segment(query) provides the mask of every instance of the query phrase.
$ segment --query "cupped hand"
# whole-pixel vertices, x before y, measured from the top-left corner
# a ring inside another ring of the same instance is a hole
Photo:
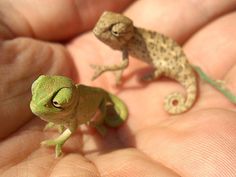
[[[18,1],[13,4],[9,1],[1,1],[0,6],[0,32],[1,36],[0,53],[0,138],[0,174],[5,177],[10,176],[76,176],[170,176],[234,176],[236,172],[234,165],[236,161],[236,119],[235,106],[231,103],[221,94],[206,83],[199,80],[199,92],[197,100],[192,109],[182,115],[170,116],[163,110],[163,101],[165,96],[174,91],[185,91],[178,83],[165,78],[146,84],[140,82],[139,77],[146,72],[148,66],[140,61],[131,58],[129,68],[124,72],[123,83],[120,87],[116,87],[114,77],[111,73],[105,73],[95,81],[90,80],[93,74],[90,64],[109,64],[118,63],[121,57],[119,52],[114,51],[97,40],[92,33],[91,29],[103,10],[121,11],[133,20],[135,25],[143,28],[150,29],[166,34],[182,44],[190,62],[201,67],[205,72],[213,78],[225,80],[227,86],[235,93],[235,53],[236,26],[234,22],[236,18],[235,10],[236,3],[232,1],[172,1],[142,0],[133,2],[120,0],[119,4],[108,1],[98,1],[96,5],[91,1],[76,1],[58,1],[53,3],[47,2]],[[34,116],[29,109],[30,94],[30,87],[33,81],[41,74],[59,74],[71,77],[78,83],[101,87],[119,96],[127,103],[129,110],[129,117],[126,123],[118,129],[110,129],[106,137],[99,136],[96,131],[83,126],[70,139],[63,148],[64,156],[58,159],[54,159],[54,149],[39,146],[41,141],[58,135],[55,131],[43,132],[44,122]],[[130,4],[127,10],[122,10]]]

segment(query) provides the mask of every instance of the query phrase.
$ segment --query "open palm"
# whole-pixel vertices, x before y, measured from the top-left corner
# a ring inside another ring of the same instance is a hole
[[[1,16],[0,30],[2,39],[0,47],[0,138],[0,174],[5,177],[10,176],[64,176],[113,176],[117,177],[134,176],[166,176],[235,176],[236,170],[233,165],[236,161],[236,119],[235,106],[219,93],[206,83],[199,81],[199,93],[198,98],[192,109],[182,115],[170,116],[163,110],[163,101],[165,96],[174,91],[184,92],[183,88],[177,83],[166,78],[146,84],[140,82],[138,78],[150,68],[146,64],[131,58],[129,68],[124,72],[123,83],[120,87],[116,87],[114,77],[111,73],[106,73],[94,82],[90,80],[93,74],[90,64],[111,64],[118,63],[121,57],[119,52],[112,50],[97,40],[89,29],[91,29],[102,10],[121,10],[130,3],[132,5],[123,13],[133,19],[135,25],[160,32],[172,37],[182,44],[190,62],[200,67],[213,78],[225,80],[227,85],[235,94],[236,54],[235,40],[236,36],[236,15],[232,10],[236,7],[236,3],[232,1],[192,1],[188,0],[182,1],[141,0],[132,3],[120,0],[119,5],[108,1],[101,1],[99,6],[79,2],[75,4],[60,0],[55,4],[44,2],[34,3],[23,1],[10,5],[8,0],[0,2],[1,13],[7,17]],[[58,159],[54,159],[54,149],[50,148],[40,147],[40,141],[59,135],[54,131],[42,132],[45,122],[33,116],[29,108],[30,94],[30,87],[32,83],[40,74],[58,74],[70,76],[78,83],[101,87],[119,96],[127,103],[129,110],[129,117],[126,123],[118,129],[110,129],[106,137],[102,137],[92,129],[83,127],[70,138],[63,148],[64,156]],[[9,9],[4,11],[7,7],[15,9],[9,14]],[[90,13],[82,11],[90,8]],[[65,41],[59,44],[54,41]],[[47,9],[45,5],[52,8]]]

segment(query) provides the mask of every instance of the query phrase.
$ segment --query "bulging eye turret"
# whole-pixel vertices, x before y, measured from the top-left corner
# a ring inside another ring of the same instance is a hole
[[[61,88],[55,95],[52,100],[52,105],[57,108],[61,109],[67,107],[69,104],[70,106],[71,100],[72,102],[73,89],[71,88]]]

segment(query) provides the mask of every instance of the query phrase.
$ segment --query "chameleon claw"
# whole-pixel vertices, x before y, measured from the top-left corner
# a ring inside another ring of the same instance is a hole
[[[98,78],[104,71],[102,66],[96,65],[91,64],[90,67],[95,71],[93,76],[92,76],[91,80],[94,80]]]
[[[43,131],[47,131],[49,129],[54,129],[58,130],[59,133],[62,133],[65,129],[65,127],[61,125],[57,125],[51,122],[50,122],[46,124],[43,130]]]
[[[44,140],[46,141],[42,141],[41,144],[43,146],[55,146],[55,154],[56,158],[61,156],[62,154],[62,145],[64,144],[60,143],[56,142],[58,141],[52,140]]]
[[[148,73],[150,74],[146,74],[139,78],[141,79],[138,79],[142,82],[149,82],[153,80],[154,78],[152,73]]]
[[[62,145],[61,144],[57,144],[55,147],[55,154],[56,158],[60,157],[62,154]]]
[[[41,142],[40,144],[43,146],[53,146],[58,144],[58,142],[56,142],[56,141],[52,139],[53,140],[46,140]]]
[[[46,131],[47,130],[55,127],[55,124],[51,122],[50,122],[46,124],[43,130],[44,131]]]
[[[98,132],[101,136],[105,136],[107,133],[107,128],[103,125],[96,125],[95,127]]]
[[[115,82],[116,86],[122,85],[120,84],[122,83],[121,80],[123,72],[123,70],[118,70],[120,71],[116,71],[114,72],[115,78]]]

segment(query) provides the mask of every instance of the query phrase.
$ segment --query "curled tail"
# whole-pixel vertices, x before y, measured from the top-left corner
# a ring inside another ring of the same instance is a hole
[[[113,127],[117,127],[124,123],[128,116],[128,110],[126,105],[121,99],[114,95],[110,93],[108,93],[109,95],[109,97],[112,103],[111,105],[107,107],[107,115],[105,119],[105,122],[108,126]]]
[[[179,114],[184,112],[191,108],[196,98],[197,92],[197,83],[195,74],[193,70],[191,68],[191,73],[190,75],[189,73],[187,78],[182,77],[178,79],[177,79],[186,89],[187,95],[186,97],[180,93],[179,92],[175,92],[168,95],[167,96],[164,101],[164,107],[166,111],[170,114]]]

